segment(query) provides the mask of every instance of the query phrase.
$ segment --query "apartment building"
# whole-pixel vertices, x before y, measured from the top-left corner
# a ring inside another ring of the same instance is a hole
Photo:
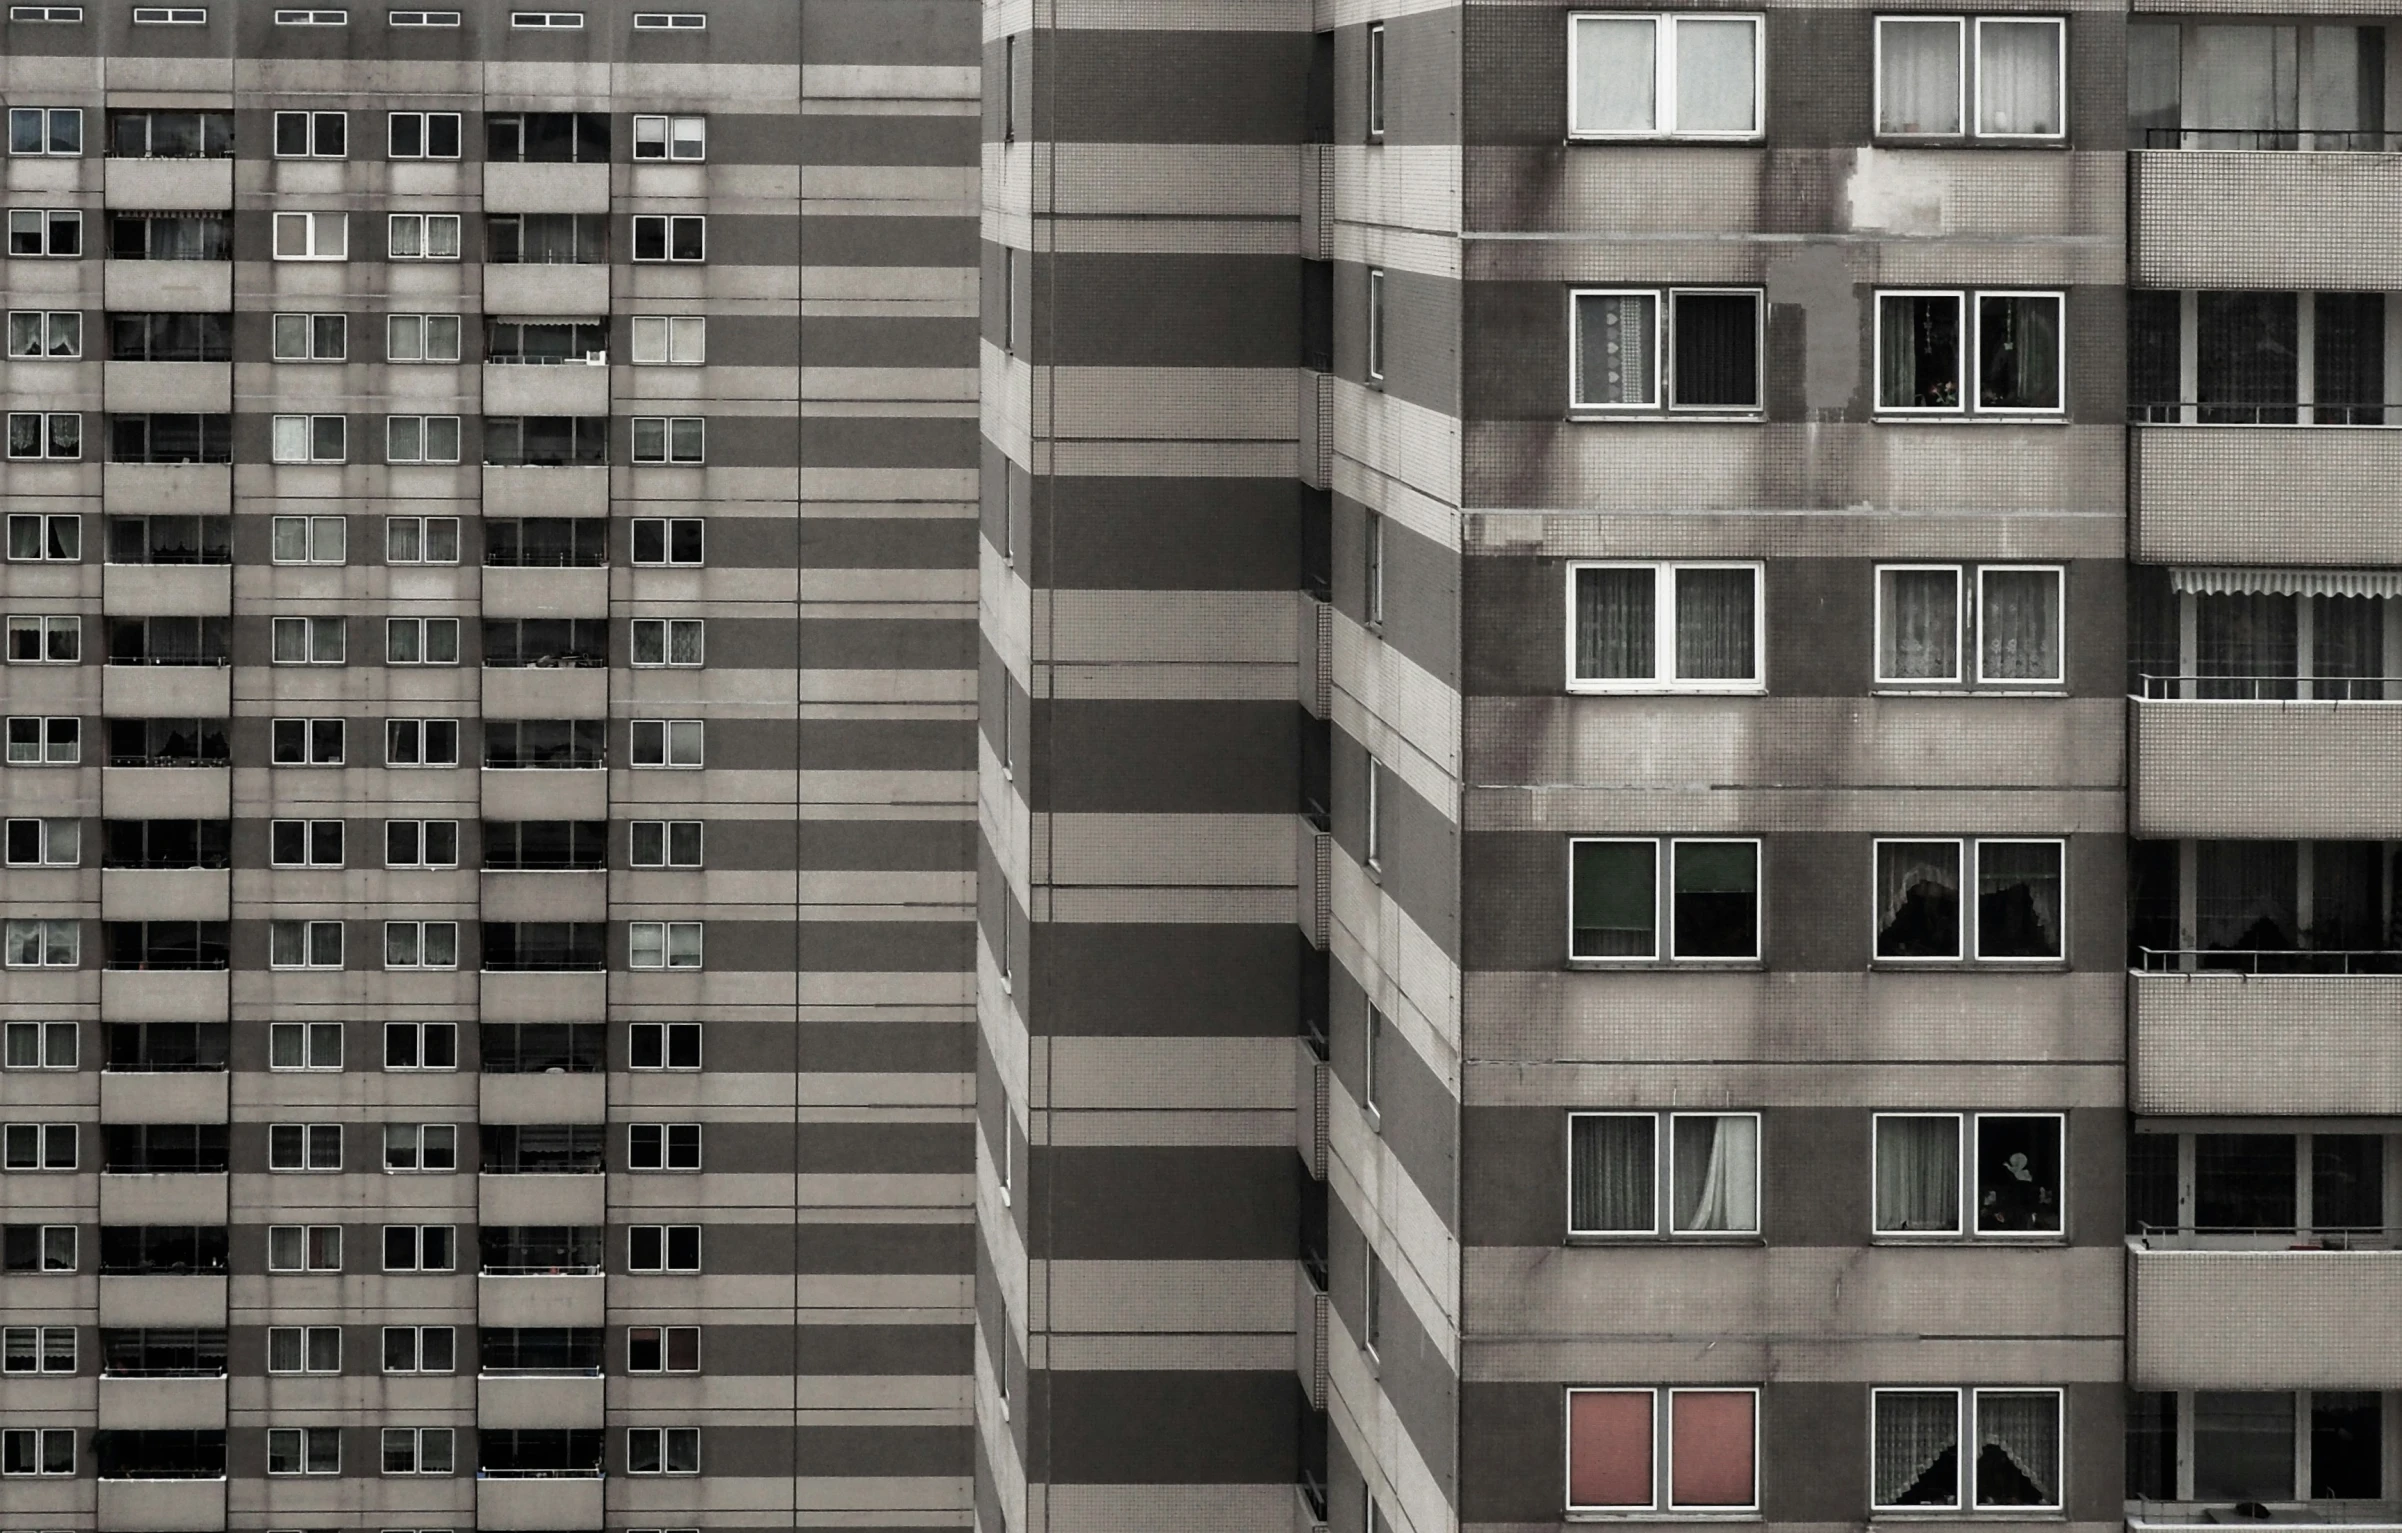
[[[6,6],[5,515],[6,714],[0,1328],[0,1525],[30,1529],[962,1527],[968,1515],[971,1309],[975,11],[952,1],[431,7],[87,4]]]
[[[1978,9],[1195,4],[998,4],[985,11],[978,1176],[977,1513],[983,1528],[1529,1529],[1587,1522],[2392,1523],[2402,1516],[2394,879],[2392,442],[2395,94],[2385,19],[2247,5]]]

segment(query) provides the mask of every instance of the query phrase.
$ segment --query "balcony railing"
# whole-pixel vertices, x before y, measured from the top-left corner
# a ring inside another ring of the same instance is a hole
[[[2130,424],[2269,426],[2297,425],[2375,427],[2402,425],[2402,402],[2326,400],[2254,400],[2199,399],[2181,400],[2130,401],[2126,415]]]
[[[2146,701],[2223,701],[2341,703],[2388,703],[2402,700],[2402,677],[2370,676],[2222,675],[2158,675],[2145,673],[2138,676],[2136,697]]]
[[[2142,1252],[2176,1251],[2297,1252],[2364,1251],[2381,1252],[2402,1249],[2402,1231],[2378,1227],[2328,1229],[2184,1227],[2172,1228],[2144,1226],[2143,1232],[2125,1237],[2129,1249]]]
[[[2138,946],[2133,949],[2134,969],[2149,973],[2225,973],[2239,975],[2402,975],[2402,950],[2318,949],[2247,949],[2225,948],[2158,949]]]
[[[2402,151],[2402,132],[2379,130],[2305,129],[2293,128],[2156,127],[2144,128],[2143,148],[2154,150],[2345,152],[2372,153]]]

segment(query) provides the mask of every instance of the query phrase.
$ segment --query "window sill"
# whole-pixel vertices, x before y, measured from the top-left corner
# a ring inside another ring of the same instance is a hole
[[[1724,697],[1747,698],[1768,696],[1768,689],[1764,683],[1713,685],[1685,685],[1634,683],[1622,685],[1610,684],[1583,684],[1572,682],[1565,687],[1565,695],[1581,697],[1657,698],[1664,697]]]
[[[1756,149],[1766,146],[1765,134],[1679,134],[1675,133],[1615,134],[1570,134],[1560,142],[1569,149],[1592,147],[1644,147],[1663,146]]]
[[[2058,152],[2073,148],[2068,135],[1985,135],[1958,133],[1913,135],[1893,134],[1873,134],[1871,140],[1872,147],[1883,149],[1908,149],[1921,148],[1951,150],[1969,149],[1990,151],[2035,150]]]
[[[1874,1247],[1919,1248],[1946,1248],[1971,1247],[1981,1250],[1992,1250],[1998,1248],[2065,1249],[2072,1244],[2063,1232],[2032,1233],[2021,1235],[1991,1234],[1967,1235],[1934,1233],[1878,1232],[1871,1234],[1869,1244]],[[1946,1517],[1960,1514],[1945,1512]]]
[[[2073,423],[2065,410],[2019,413],[1946,410],[1904,411],[1878,409],[1871,412],[1871,423],[1879,425],[1945,425],[1985,427],[2034,427],[2065,428]]]
[[[1764,411],[1699,409],[1671,410],[1646,407],[1616,410],[1572,407],[1565,418],[1570,424],[1631,424],[1764,425],[1768,421]]]
[[[1725,1233],[1683,1232],[1668,1235],[1632,1233],[1625,1234],[1571,1233],[1564,1238],[1564,1245],[1571,1248],[1674,1247],[1762,1248],[1767,1244],[1761,1231],[1730,1231]]]
[[[2065,958],[1993,959],[1911,959],[1871,958],[1868,969],[1872,973],[1902,974],[1915,973],[1969,973],[1986,974],[2047,973],[2064,974],[2072,971],[2073,965]]]
[[[1944,685],[1911,686],[1884,683],[1872,686],[1870,696],[1901,698],[1973,698],[1986,699],[2015,697],[2049,699],[2067,699],[2072,695],[2062,683],[2034,683],[2022,686],[1950,684]]]
[[[1624,1511],[1567,1511],[1562,1514],[1562,1521],[1573,1524],[1596,1523],[1758,1523],[1766,1520],[1758,1510],[1729,1512],[1659,1511],[1647,1509],[1631,1509]]]
[[[1762,959],[1641,959],[1569,958],[1563,967],[1570,972],[1607,973],[1764,973],[1771,967]]]

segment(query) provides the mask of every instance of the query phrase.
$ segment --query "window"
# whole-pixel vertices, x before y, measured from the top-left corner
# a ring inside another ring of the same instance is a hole
[[[385,1475],[451,1475],[455,1468],[454,1431],[450,1428],[388,1428],[381,1429],[381,1473]]]
[[[133,9],[132,19],[135,25],[205,25],[208,11],[201,7],[137,7]]]
[[[343,1162],[343,1130],[340,1124],[279,1124],[270,1124],[268,1169],[283,1172],[339,1172]]]
[[[184,110],[116,110],[108,113],[109,137],[106,153],[111,157],[140,158],[224,158],[233,153],[234,113]]]
[[[276,362],[344,361],[347,353],[347,314],[277,313],[272,316],[272,355]]]
[[[1746,564],[1571,564],[1569,572],[1572,615],[1568,672],[1570,691],[1760,691],[1764,685],[1765,612],[1760,596],[1761,566]]]
[[[455,112],[393,112],[388,115],[388,158],[395,160],[410,159],[457,159],[461,157],[462,131],[462,114]]]
[[[7,315],[7,355],[13,359],[48,360],[81,358],[82,314],[78,311],[11,310]]]
[[[1383,769],[1381,764],[1371,755],[1364,763],[1364,794],[1363,865],[1372,873],[1381,872],[1384,835]]]
[[[704,30],[708,19],[705,13],[679,12],[671,13],[657,12],[636,12],[633,18],[634,30]]]
[[[459,722],[454,719],[387,719],[385,765],[391,768],[441,768],[459,766]]]
[[[78,257],[82,252],[82,213],[74,209],[33,209],[13,208],[8,211],[9,231],[9,255],[14,256],[62,258]]]
[[[62,24],[79,24],[84,20],[83,7],[75,5],[12,5],[9,9],[9,21],[14,22]]]
[[[116,312],[107,316],[110,358],[114,360],[141,361],[204,361],[223,362],[232,360],[232,319],[231,314],[163,312]]]
[[[698,1428],[628,1428],[627,1433],[627,1473],[636,1474],[697,1475],[700,1471],[700,1432]]]
[[[0,1128],[0,1169],[11,1171],[72,1171],[78,1166],[77,1126],[72,1123],[58,1124],[9,1123]]]
[[[2065,70],[2064,21],[2039,17],[1979,17],[1971,26],[1961,18],[1937,16],[1877,17],[1876,119],[1879,136],[1910,138],[1974,137],[2029,140],[2060,139],[2064,133]],[[1968,80],[1972,36],[1974,82]],[[1967,106],[1973,93],[1973,118]]]
[[[1760,956],[1760,843],[1752,840],[1650,839],[1579,839],[1570,840],[1570,960],[1575,961],[1653,961],[1660,958],[1663,917],[1668,928],[1667,958],[1683,961],[1757,961]],[[1664,911],[1659,873],[1662,846],[1667,849],[1670,872]]]
[[[528,214],[487,214],[487,261],[497,264],[597,264],[607,261],[607,216],[600,214]]]
[[[410,518],[386,518],[386,564],[456,564],[460,556],[460,521],[457,517]]]
[[[1960,890],[1963,843],[1957,840],[1876,842],[1877,960],[2013,960],[2060,961],[2064,956],[2064,841],[1980,840],[1973,843],[1977,893],[1973,954],[1963,954]]]
[[[636,969],[698,969],[702,967],[703,923],[696,921],[633,921],[628,924],[629,946],[629,967]]]
[[[1571,407],[1575,411],[1757,413],[1762,407],[1763,302],[1759,290],[1673,289],[1659,290],[1577,290],[1571,293],[1572,363]]]
[[[609,661],[606,619],[524,618],[488,618],[483,620],[483,664],[489,668],[604,668]]]
[[[703,664],[705,624],[703,619],[638,619],[631,620],[631,664],[636,667],[697,667]]]
[[[633,158],[637,161],[653,160],[700,161],[706,158],[706,116],[656,116],[636,115],[633,120],[634,140]]]
[[[163,464],[226,463],[231,461],[231,417],[226,415],[166,414],[117,414],[110,418],[110,457],[113,462]]]
[[[75,1430],[71,1428],[14,1428],[0,1431],[0,1476],[69,1476],[75,1473]]]
[[[510,23],[513,29],[547,29],[566,30],[581,29],[584,24],[583,12],[541,11],[512,11]]]
[[[1367,135],[1371,141],[1380,141],[1384,135],[1386,118],[1386,27],[1383,22],[1370,24],[1366,36],[1365,63],[1365,111]]]
[[[584,821],[485,821],[483,829],[483,866],[487,871],[504,870],[526,871],[605,868],[609,825],[607,820]]]
[[[347,113],[338,111],[278,111],[273,114],[273,155],[278,158],[346,158],[346,135]]]
[[[75,664],[80,662],[81,618],[69,615],[26,615],[10,614],[5,620],[7,664]]]
[[[485,563],[491,566],[525,568],[604,567],[608,561],[608,524],[599,517],[532,517],[519,519],[494,517],[485,519]],[[606,649],[604,640],[596,640],[592,646],[595,651]]]
[[[419,10],[394,10],[387,13],[388,25],[394,27],[436,27],[455,28],[461,24],[461,13],[457,11]]]
[[[2063,409],[2063,296],[2057,292],[1881,291],[1877,296],[1878,411],[1898,415],[1957,415],[1968,412],[2004,415],[2056,414]],[[1963,312],[1976,314],[1973,347],[1963,332]]]
[[[700,262],[706,259],[706,218],[702,215],[638,215],[633,218],[634,261],[639,262]]]
[[[9,412],[7,416],[7,457],[12,460],[53,460],[76,461],[81,459],[81,415],[77,412]]]
[[[454,868],[458,861],[458,821],[449,819],[425,820],[388,818],[385,822],[385,865],[389,868]]]
[[[457,1170],[457,1126],[452,1124],[432,1124],[386,1123],[383,1129],[384,1151],[384,1169],[389,1172],[444,1172]]]
[[[388,970],[422,969],[449,970],[458,967],[457,923],[448,921],[387,921],[384,925],[384,968]]]
[[[5,941],[5,966],[11,968],[55,967],[74,968],[80,965],[79,923],[71,918],[11,918],[0,929]]]
[[[81,457],[81,414],[77,412],[9,412],[7,416],[7,457],[13,460],[50,460],[79,461]]]
[[[268,1264],[270,1272],[340,1272],[342,1268],[342,1227],[338,1225],[271,1225],[269,1229]]]
[[[632,562],[637,565],[666,565],[699,566],[705,562],[705,519],[698,517],[679,518],[635,518],[632,523]]]
[[[383,1067],[387,1072],[454,1071],[458,1065],[457,1026],[452,1023],[405,1023],[389,1022],[384,1025]]]
[[[702,1169],[701,1124],[653,1124],[635,1123],[628,1126],[628,1167],[638,1171],[697,1171]]]
[[[703,822],[697,820],[683,821],[635,820],[629,826],[629,865],[633,867],[699,867],[703,865]]]
[[[1877,681],[1915,686],[1953,686],[1967,683],[1964,655],[1976,655],[1975,684],[1996,686],[2057,685],[2064,684],[2063,571],[2059,566],[1987,566],[1977,569],[1974,614],[1963,609],[1964,572],[1959,566],[1884,566],[1877,570]]]
[[[1755,1510],[1757,1506],[1758,1391],[1753,1389],[1569,1389],[1566,1396],[1567,1460],[1566,1503],[1570,1511],[1647,1511],[1719,1513]]]
[[[277,415],[272,417],[271,460],[279,464],[318,463],[340,463],[346,460],[346,417],[339,415]]]
[[[498,466],[604,466],[607,462],[608,418],[541,416],[537,417],[486,417],[484,428],[484,462]]]
[[[381,1333],[381,1371],[388,1374],[447,1374],[455,1371],[456,1351],[455,1327],[448,1326],[383,1326]],[[386,1271],[450,1271],[454,1264],[448,1249],[453,1226],[386,1226]],[[438,1265],[420,1266],[420,1232],[440,1232],[442,1255]],[[401,1236],[409,1248],[406,1253],[395,1252],[393,1236]],[[396,1266],[390,1258],[397,1253],[407,1255],[406,1263]]]
[[[279,819],[271,821],[271,867],[340,867],[344,865],[344,822],[338,819],[318,820]]]
[[[1571,138],[1756,138],[1763,122],[1762,19],[1755,15],[1572,15],[1569,20],[1570,134]]]
[[[1386,274],[1382,268],[1370,268],[1366,274],[1365,375],[1369,382],[1381,382],[1385,376],[1386,356]]]
[[[80,156],[83,151],[83,112],[78,108],[12,107],[9,112],[9,154],[16,155]]]
[[[340,1071],[344,1063],[343,1029],[340,1023],[271,1023],[269,1027],[269,1066],[271,1070],[292,1071],[305,1070]]]
[[[271,721],[271,764],[278,766],[337,766],[345,763],[345,721],[340,719],[276,719]]]
[[[11,1273],[70,1273],[77,1270],[78,1231],[75,1225],[9,1224],[0,1228],[0,1271]]]
[[[392,618],[386,620],[386,664],[391,665],[454,665],[459,663],[459,620],[455,618]]]
[[[388,219],[387,259],[395,261],[410,260],[455,261],[461,257],[461,220],[458,214],[389,214]]]
[[[456,1225],[436,1225],[386,1225],[383,1230],[383,1269],[389,1272],[448,1272],[456,1269]],[[409,1371],[449,1372],[447,1355],[441,1368],[424,1366],[423,1339],[420,1335],[420,1363]],[[448,1331],[448,1327],[410,1328]]]
[[[268,1354],[267,1371],[271,1374],[339,1374],[341,1370],[341,1329],[337,1326],[271,1326],[268,1330]]]
[[[701,1227],[697,1225],[633,1225],[628,1227],[628,1271],[695,1273],[701,1270]]]
[[[343,926],[339,920],[272,920],[270,924],[270,967],[277,969],[339,969],[343,967]]]
[[[338,212],[278,212],[273,215],[273,259],[280,261],[346,261],[346,215]]]
[[[278,665],[340,665],[346,662],[346,623],[341,617],[278,617],[271,619],[271,662]]]
[[[232,227],[230,214],[197,212],[168,214],[110,213],[107,257],[117,260],[203,261],[230,261],[232,257]]]
[[[1906,1389],[1872,1390],[1874,1450],[1872,1504],[1877,1511],[2059,1508],[2062,1392],[2052,1389]],[[1963,1405],[1973,1410],[1973,1454],[1963,1454]]]
[[[346,518],[342,516],[279,516],[271,518],[271,561],[280,564],[343,564],[346,559]]]
[[[114,1073],[222,1073],[227,1067],[230,1042],[230,1023],[155,1022],[151,1023],[112,1023],[105,1025],[105,1070]],[[67,1031],[66,1041],[72,1048],[72,1030]]]
[[[340,27],[348,25],[348,11],[339,9],[278,9],[274,14],[274,23],[279,26],[317,26]]]
[[[110,516],[107,558],[109,563],[171,565],[225,564],[231,563],[231,517],[165,516]]]
[[[396,363],[455,362],[460,361],[460,317],[455,314],[394,314],[387,316],[387,361]]]
[[[6,518],[7,558],[12,561],[80,561],[80,517],[75,514],[11,514]]]
[[[699,1070],[702,1066],[702,1024],[695,1022],[679,1023],[636,1023],[629,1026],[628,1064],[633,1070]]]
[[[703,723],[699,720],[669,720],[635,719],[630,723],[630,745],[631,765],[637,768],[700,768],[703,764]]]
[[[5,820],[5,862],[11,866],[79,866],[81,821],[71,818],[24,818]]]
[[[9,1069],[77,1069],[79,1056],[77,1024],[70,1022],[11,1021],[0,1030],[0,1066]]]
[[[334,1427],[272,1428],[267,1429],[267,1473],[271,1476],[309,1475],[337,1475],[340,1471],[340,1430]]]
[[[1669,1235],[1757,1235],[1761,1227],[1761,1121],[1755,1113],[1570,1113],[1569,1118],[1569,1236],[1660,1235],[1660,1210],[1667,1209]],[[1667,1142],[1659,1138],[1663,1116],[1667,1125]]]
[[[224,921],[109,921],[104,923],[104,967],[117,970],[220,971],[229,967],[229,923]]]
[[[700,1328],[696,1326],[630,1326],[627,1331],[627,1372],[632,1373],[696,1373],[700,1371]]]
[[[599,365],[608,360],[609,328],[606,318],[587,319],[528,320],[486,319],[485,361],[495,364],[552,366],[572,364]]]
[[[70,1374],[76,1373],[77,1333],[73,1326],[12,1326],[0,1331],[0,1373],[15,1374],[51,1373]]]
[[[705,460],[705,417],[632,417],[632,460],[637,463],[699,464]]]
[[[607,113],[534,112],[488,114],[485,119],[487,134],[487,159],[496,162],[562,163],[605,163],[610,159],[611,120]]]
[[[597,719],[557,719],[501,720],[488,719],[483,723],[484,766],[493,769],[597,769],[606,765],[605,721]]]
[[[2060,1114],[1879,1114],[1876,1119],[1876,1230],[1881,1236],[2059,1239],[2064,1229],[2063,1137],[2065,1120]],[[1974,1151],[1970,1164],[1974,1228],[1963,1228],[1962,1141],[1968,1134]]]

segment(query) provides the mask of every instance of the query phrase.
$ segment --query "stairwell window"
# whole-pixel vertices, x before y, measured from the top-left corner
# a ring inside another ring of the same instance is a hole
[[[2056,1389],[1905,1389],[1874,1389],[1872,1509],[1882,1512],[2057,1510],[2061,1505],[2062,1392]]]
[[[1567,687],[1572,692],[1758,692],[1764,689],[1765,611],[1761,596],[1762,566],[1753,564],[1655,563],[1570,564]]]
[[[1880,137],[1915,139],[1963,138],[2036,141],[2060,140],[2065,134],[2065,21],[2056,17],[1913,16],[1879,16],[1876,23],[1876,123]]]
[[[1569,132],[1572,139],[1676,138],[1739,140],[1759,137],[1764,119],[1764,72],[1761,65],[1764,18],[1754,15],[1640,14],[1577,14],[1569,17]]]
[[[1566,1393],[1566,1507],[1571,1512],[1722,1514],[1758,1511],[1758,1390],[1749,1388],[1570,1388]]]
[[[1879,414],[1900,416],[2055,415],[2064,410],[2064,295],[2056,292],[1936,291],[1879,292],[1876,317]],[[1964,324],[1965,315],[1974,315],[1973,329]]]
[[[1763,301],[1759,290],[1673,289],[1669,290],[1579,290],[1571,294],[1571,407],[1577,412],[1705,412],[1713,414],[1755,414],[1762,409]]]

